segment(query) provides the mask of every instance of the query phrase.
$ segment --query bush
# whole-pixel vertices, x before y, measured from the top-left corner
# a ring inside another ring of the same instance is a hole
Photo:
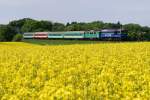
[[[22,41],[23,36],[21,35],[23,34],[16,34],[13,39],[13,41]]]

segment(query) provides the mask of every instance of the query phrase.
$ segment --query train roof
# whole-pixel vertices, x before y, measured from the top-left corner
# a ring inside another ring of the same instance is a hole
[[[50,33],[53,34],[51,33],[57,34],[61,34],[59,33],[64,34],[65,34],[69,33],[67,34],[72,33],[84,33],[86,31],[63,31],[59,32],[26,32],[23,34],[30,34],[43,33]]]
[[[47,32],[50,33],[57,33],[55,34],[59,33],[57,34],[62,33],[84,33],[84,31],[64,31],[60,32]]]
[[[116,32],[122,31],[126,31],[123,29],[102,29],[101,32],[115,32],[118,31]]]

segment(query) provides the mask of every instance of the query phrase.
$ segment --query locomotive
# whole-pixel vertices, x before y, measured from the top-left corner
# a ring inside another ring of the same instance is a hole
[[[104,30],[96,31],[93,30],[89,31],[75,31],[59,32],[27,32],[23,34],[23,38],[26,39],[90,39],[105,40],[111,40],[109,39],[116,40],[124,40],[127,36],[127,32],[125,30],[121,29],[102,29]]]

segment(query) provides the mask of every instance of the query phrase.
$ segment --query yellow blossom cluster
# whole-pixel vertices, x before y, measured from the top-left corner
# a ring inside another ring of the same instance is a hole
[[[131,100],[136,99],[141,100],[150,99],[150,42],[116,43],[106,43],[84,44],[62,45],[39,45],[23,43],[24,42],[18,43],[12,42],[14,43],[0,43],[0,99],[3,100]]]

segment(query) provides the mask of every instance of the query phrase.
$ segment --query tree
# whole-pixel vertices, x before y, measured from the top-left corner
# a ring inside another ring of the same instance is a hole
[[[24,24],[21,29],[22,32],[36,32],[41,31],[39,32],[48,31],[52,31],[52,22],[48,21],[41,20],[43,21],[32,20],[28,19],[30,20],[26,20]]]
[[[65,25],[61,23],[54,23],[52,27],[52,31],[64,31],[65,29]]]
[[[23,33],[21,29],[26,22],[26,21],[33,20],[29,18],[25,18],[23,19],[11,21],[8,25],[14,28],[14,31],[15,29],[17,33]]]
[[[118,21],[116,27],[118,29],[122,28],[122,23],[121,25],[120,21]]]
[[[133,40],[134,41],[138,40],[142,40],[141,36],[142,34],[142,27],[141,26],[137,24],[134,24],[130,23],[132,24],[127,24],[123,26],[124,28],[124,29],[128,30],[128,40]]]
[[[6,40],[5,37],[5,28],[4,27],[6,26],[1,25],[0,28],[0,41],[5,41]]]
[[[27,20],[24,24],[21,29],[22,32],[35,32],[39,27],[40,29],[40,22],[35,20]]]
[[[13,41],[22,41],[23,37],[22,34],[17,34],[13,37]]]
[[[66,25],[67,26],[69,26],[70,25],[69,21]]]
[[[52,31],[52,26],[53,26],[52,22],[48,21],[45,21],[43,20],[38,23],[40,23],[40,27],[38,27],[42,29],[42,31]]]
[[[0,26],[0,41],[10,41],[14,38],[13,37],[16,33],[16,32],[11,26],[7,25],[4,25]]]
[[[99,30],[103,29],[104,25],[105,24],[101,21],[94,21],[90,23],[89,23],[91,30]]]

